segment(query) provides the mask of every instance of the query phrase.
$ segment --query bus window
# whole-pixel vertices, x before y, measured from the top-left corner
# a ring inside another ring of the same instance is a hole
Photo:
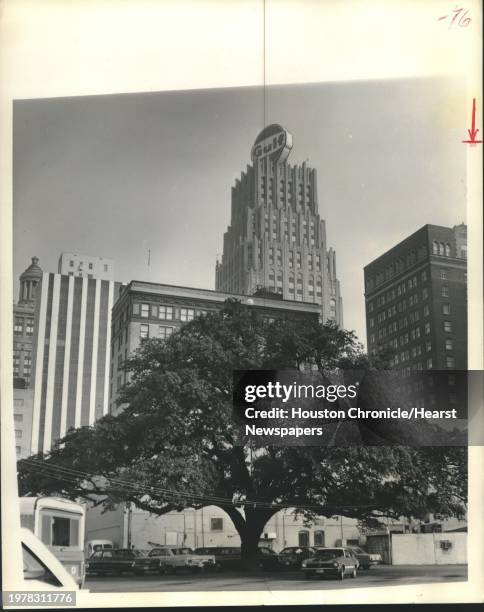
[[[52,524],[52,546],[70,546],[70,519],[59,517],[53,517]]]

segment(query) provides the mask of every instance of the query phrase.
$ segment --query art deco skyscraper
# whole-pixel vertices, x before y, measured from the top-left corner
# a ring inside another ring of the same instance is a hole
[[[343,325],[342,303],[339,280],[336,275],[336,260],[335,251],[327,246],[325,223],[318,213],[317,185],[316,170],[305,165],[291,165],[286,162],[292,146],[292,137],[281,125],[273,124],[264,129],[258,136],[252,149],[252,163],[236,182],[232,189],[231,222],[224,237],[222,260],[216,263],[216,290],[249,295],[262,288],[280,294],[283,299],[317,303],[321,305],[321,315],[324,322],[330,320]]]

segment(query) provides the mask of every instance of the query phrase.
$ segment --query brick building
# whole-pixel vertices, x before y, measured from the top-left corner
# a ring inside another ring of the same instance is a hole
[[[379,347],[390,347],[394,352],[393,365],[407,371],[424,370],[467,369],[467,271],[466,226],[462,224],[453,228],[426,225],[369,264],[364,269],[367,336],[369,354],[374,357]]]
[[[316,303],[302,303],[284,300],[280,296],[272,294],[268,297],[254,295],[250,297],[208,290],[136,281],[132,281],[121,292],[112,312],[110,391],[110,410],[114,415],[117,411],[116,399],[119,388],[126,382],[126,374],[123,370],[123,363],[127,358],[140,344],[144,338],[167,338],[184,323],[200,315],[219,310],[230,296],[245,303],[249,303],[257,311],[263,312],[266,317],[274,319],[287,315],[294,317],[319,317],[320,309]]]

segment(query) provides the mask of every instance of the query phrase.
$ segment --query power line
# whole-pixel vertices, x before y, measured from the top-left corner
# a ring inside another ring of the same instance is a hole
[[[284,504],[280,503],[268,502],[263,499],[252,498],[236,500],[227,498],[205,495],[200,495],[188,492],[176,491],[150,485],[135,484],[129,481],[102,476],[112,485],[125,488],[134,492],[152,495],[154,493],[162,497],[183,498],[195,504],[206,502],[214,505],[249,506],[274,509],[275,508],[281,509],[290,507],[297,509],[321,509],[322,504],[293,504],[289,502]],[[97,478],[101,476],[67,467],[29,459],[24,459],[19,462],[34,472],[47,475],[52,478],[76,484],[79,478]],[[352,504],[344,505],[338,504],[338,508],[375,508],[375,504]]]

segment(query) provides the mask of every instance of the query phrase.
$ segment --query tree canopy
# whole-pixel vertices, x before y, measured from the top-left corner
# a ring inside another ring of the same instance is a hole
[[[299,368],[306,363],[314,364],[322,373],[339,369],[368,367],[368,362],[354,334],[329,324],[288,319],[270,322],[254,309],[236,302],[227,302],[222,311],[195,318],[166,340],[146,339],[126,363],[129,380],[119,395],[120,414],[105,416],[92,426],[73,429],[46,454],[19,463],[20,492],[50,494],[89,499],[109,507],[124,501],[156,514],[189,507],[218,506],[228,514],[241,537],[243,555],[252,556],[267,520],[279,509],[292,508],[308,517],[343,515],[374,524],[384,517],[422,518],[429,512],[461,517],[465,512],[467,484],[466,451],[458,447],[365,446],[263,446],[238,444],[232,410],[233,370]]]

